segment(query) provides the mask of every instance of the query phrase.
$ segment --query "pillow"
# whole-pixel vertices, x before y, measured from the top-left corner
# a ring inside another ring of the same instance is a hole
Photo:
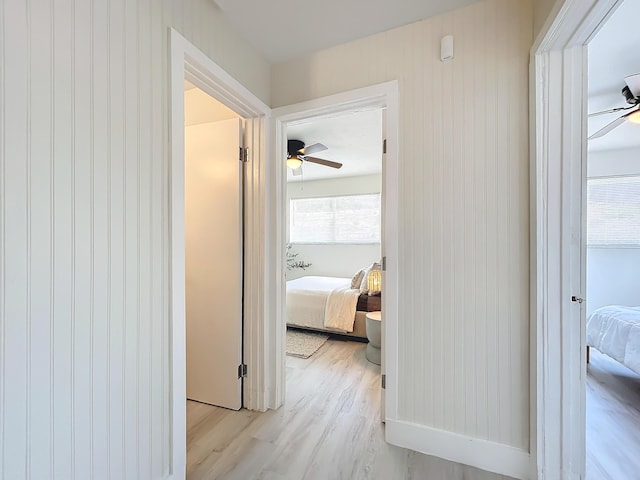
[[[353,289],[359,289],[361,285],[363,276],[364,276],[364,269],[360,269],[353,277],[352,279],[350,288]]]
[[[371,268],[372,267],[368,267],[362,270],[363,274],[362,280],[359,288],[362,295],[368,293],[368,274]]]

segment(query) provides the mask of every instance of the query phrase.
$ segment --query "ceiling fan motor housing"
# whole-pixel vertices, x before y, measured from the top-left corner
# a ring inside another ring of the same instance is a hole
[[[294,155],[299,154],[299,150],[303,149],[305,147],[305,143],[299,140],[288,140],[288,148],[287,146],[288,155],[290,156]]]

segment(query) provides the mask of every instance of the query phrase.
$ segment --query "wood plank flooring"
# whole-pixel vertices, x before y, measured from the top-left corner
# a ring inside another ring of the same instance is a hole
[[[586,465],[587,480],[640,480],[640,376],[592,347],[587,372],[587,395],[586,399],[587,413],[587,452]]]
[[[309,359],[287,357],[287,395],[285,405],[278,410],[262,413],[243,410],[236,412],[189,401],[187,405],[187,455],[188,459],[187,476],[188,480],[211,479],[253,479],[304,480],[370,479],[393,480],[407,479],[452,480],[495,480],[508,478],[389,445],[384,442],[383,426],[380,422],[380,367],[368,362],[365,357],[366,344],[338,339],[331,339]]]

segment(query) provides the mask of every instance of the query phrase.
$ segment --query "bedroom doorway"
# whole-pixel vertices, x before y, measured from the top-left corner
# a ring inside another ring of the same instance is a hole
[[[285,217],[286,241],[286,394],[282,414],[294,421],[300,410],[313,411],[320,405],[336,414],[322,417],[323,428],[348,438],[352,429],[361,428],[365,437],[370,437],[380,428],[381,410],[381,323],[385,318],[381,299],[384,283],[382,276],[384,181],[383,176],[384,112],[382,108],[339,111],[331,115],[301,119],[286,125],[287,152]],[[315,464],[336,453],[323,441],[310,438],[308,442],[317,444]],[[359,401],[359,408],[352,407],[355,398]]]
[[[532,390],[536,427],[532,432],[532,445],[536,445],[535,470],[538,474],[594,479],[609,478],[608,474],[601,477],[602,469],[590,469],[587,449],[585,421],[587,415],[586,312],[592,297],[586,295],[586,272],[587,228],[586,221],[588,157],[594,139],[588,140],[600,128],[593,125],[589,114],[598,112],[599,108],[589,96],[588,50],[591,43],[623,4],[622,0],[586,0],[582,2],[556,2],[532,48],[531,71],[535,96],[532,102],[532,156],[535,160],[535,173],[530,187],[535,191],[532,220],[532,259],[535,265],[532,281],[532,316],[536,323],[532,337],[532,374],[537,380]],[[621,439],[617,438],[604,446],[613,465],[631,468],[627,471],[612,470],[614,478],[633,478],[638,469],[621,460],[617,452]],[[615,80],[617,89],[622,89],[626,73]],[[599,73],[614,73],[611,69]],[[607,108],[622,106],[610,104]],[[617,57],[611,50],[610,57]]]
[[[274,110],[275,126],[277,138],[276,157],[282,159],[281,165],[276,166],[284,187],[280,199],[283,215],[281,227],[283,253],[290,239],[287,225],[293,220],[290,216],[292,201],[306,200],[305,195],[321,202],[338,201],[335,197],[346,196],[337,186],[328,194],[316,189],[316,182],[329,182],[324,180],[309,180],[306,173],[309,169],[303,157],[301,181],[292,181],[294,188],[288,192],[285,186],[287,176],[294,177],[292,172],[287,173],[288,140],[298,140],[315,121],[339,122],[346,119],[351,115],[377,115],[377,140],[375,144],[379,151],[378,158],[382,160],[378,183],[381,202],[380,253],[375,253],[375,259],[364,258],[356,265],[351,265],[342,258],[341,266],[344,270],[340,277],[348,279],[349,287],[357,272],[364,267],[371,267],[374,262],[382,263],[386,260],[386,265],[378,267],[382,272],[382,294],[378,309],[381,313],[381,353],[380,366],[368,361],[365,354],[366,344],[359,344],[361,358],[366,366],[377,368],[375,380],[366,382],[369,396],[375,390],[376,400],[373,410],[380,411],[380,415],[373,414],[378,429],[381,419],[395,418],[396,412],[396,379],[386,379],[386,369],[389,363],[394,371],[397,359],[397,219],[397,81],[379,85]],[[276,405],[289,404],[285,400],[285,377],[287,385],[294,382],[300,366],[297,359],[285,363],[286,311],[286,284],[280,284],[281,316],[276,328],[281,334],[282,342],[276,352],[276,358],[282,367],[282,375],[276,378]],[[330,265],[322,265],[321,257],[314,256],[319,246],[310,241],[294,242],[290,250],[298,261],[311,264],[306,271],[297,272],[321,277],[331,275]],[[335,161],[336,157],[331,157],[331,142],[314,135],[303,138],[304,143],[313,145],[319,143],[328,148],[312,155],[323,160]],[[347,364],[357,355],[352,352],[343,357],[343,363]],[[334,381],[329,378],[318,378],[321,384],[329,384]],[[304,205],[295,205],[298,213],[304,211]],[[383,412],[385,403],[393,408]],[[357,254],[353,252],[345,256],[355,258]],[[387,147],[386,154],[383,153],[385,137]],[[366,325],[366,312],[362,311],[362,316]],[[361,338],[366,338],[366,326]],[[341,248],[331,244],[332,249]],[[313,268],[317,257],[319,263]],[[359,188],[365,188],[365,181]],[[305,220],[301,217],[294,220]]]
[[[304,119],[286,124],[288,155],[286,173],[286,259],[287,365],[305,369],[307,363],[290,357],[313,355],[319,363],[328,354],[327,363],[334,364],[340,356],[361,357],[361,371],[358,377],[370,383],[369,375],[379,376],[381,353],[382,286],[382,229],[383,181],[382,174],[383,150],[383,109],[374,108],[364,110],[339,112],[329,116]],[[290,382],[288,397],[292,397],[300,381]],[[299,351],[308,343],[311,349],[308,353]],[[323,347],[315,346],[324,339]]]
[[[640,13],[640,3],[626,0],[612,14],[588,43],[588,127],[586,187],[586,340],[587,344],[586,391],[586,478],[604,480],[635,478],[640,468],[637,453],[640,449],[640,440],[636,434],[640,429],[640,356],[635,354],[640,337],[632,332],[640,330],[640,285],[637,280],[640,263],[640,128],[632,122],[618,122],[619,117],[635,110],[622,91],[625,87],[633,97],[640,97],[640,64],[631,60],[640,41],[640,35],[633,21]]]

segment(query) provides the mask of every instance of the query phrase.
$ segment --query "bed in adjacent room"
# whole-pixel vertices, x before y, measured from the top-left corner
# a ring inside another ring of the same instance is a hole
[[[587,347],[593,347],[611,357],[640,375],[640,307],[614,306],[601,307],[595,310],[587,319]]]
[[[287,295],[286,299],[287,325],[300,328],[341,334],[355,337],[366,338],[366,312],[381,310],[380,295],[370,295],[359,288],[351,288],[353,279],[348,278],[317,276],[306,276],[293,280],[287,281]]]

